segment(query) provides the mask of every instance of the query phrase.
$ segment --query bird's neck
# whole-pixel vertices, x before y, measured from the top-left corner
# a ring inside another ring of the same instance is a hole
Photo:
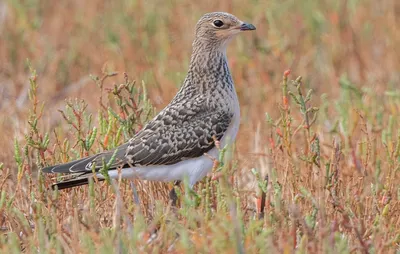
[[[189,67],[189,70],[194,69],[205,72],[212,69],[212,67],[219,63],[227,63],[226,54],[226,47],[217,47],[211,43],[197,43],[196,41],[193,43],[193,47],[191,59]]]
[[[200,44],[195,42],[193,45],[192,57],[190,62],[188,74],[184,85],[198,87],[199,91],[212,90],[216,88],[221,88],[225,86],[231,90],[233,89],[233,83],[229,69],[226,56],[226,51],[225,47],[216,47],[212,45],[208,44]]]

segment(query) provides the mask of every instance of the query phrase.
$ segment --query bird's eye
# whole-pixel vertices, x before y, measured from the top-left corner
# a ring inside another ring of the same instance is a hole
[[[215,20],[213,23],[214,26],[218,28],[222,27],[224,24],[221,20]]]

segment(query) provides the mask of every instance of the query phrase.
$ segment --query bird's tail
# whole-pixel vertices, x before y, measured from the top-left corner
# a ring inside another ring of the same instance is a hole
[[[106,163],[109,170],[115,169],[120,166],[126,165],[126,159],[125,155],[127,148],[129,144],[125,143],[117,148],[84,158],[73,161],[67,163],[46,167],[41,170],[44,173],[58,173],[69,174],[72,178],[56,183],[52,185],[52,189],[58,188],[60,190],[74,187],[88,184],[91,177],[103,167],[104,163]],[[97,179],[101,181],[105,179]]]
[[[79,186],[89,184],[90,178],[91,178],[91,174],[84,174],[84,175],[68,180],[63,181],[61,182],[55,183],[50,187],[54,190],[56,189],[61,190]],[[102,179],[98,178],[98,181],[102,181],[105,179]]]

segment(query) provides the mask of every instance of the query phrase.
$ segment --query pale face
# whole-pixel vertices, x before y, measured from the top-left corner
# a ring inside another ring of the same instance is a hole
[[[230,14],[221,12],[215,12],[206,14],[201,18],[197,24],[196,29],[196,39],[200,41],[205,42],[217,44],[224,45],[229,41],[236,35],[244,31],[252,30],[256,29],[254,25],[246,23],[240,20],[234,16]]]

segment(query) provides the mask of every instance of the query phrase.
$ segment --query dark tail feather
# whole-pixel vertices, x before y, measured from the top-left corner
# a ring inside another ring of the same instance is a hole
[[[53,184],[51,187],[54,191],[57,187],[59,191],[60,190],[71,188],[83,185],[87,185],[89,182],[89,178],[87,177],[85,178],[73,179]],[[98,179],[98,181],[102,181],[105,179]]]

